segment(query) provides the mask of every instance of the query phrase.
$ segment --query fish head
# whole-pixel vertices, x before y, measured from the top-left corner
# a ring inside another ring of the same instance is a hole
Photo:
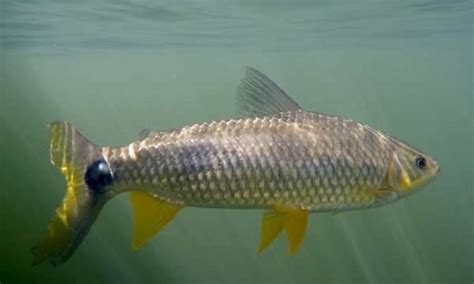
[[[412,190],[419,187],[430,181],[440,172],[440,168],[437,162],[429,155],[401,141],[395,140],[394,146],[395,152],[394,150],[388,171],[388,180],[390,188],[397,194],[399,198],[405,196],[414,191]]]

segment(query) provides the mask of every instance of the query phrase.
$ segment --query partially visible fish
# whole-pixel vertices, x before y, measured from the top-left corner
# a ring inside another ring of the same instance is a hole
[[[64,174],[67,184],[67,190],[62,204],[57,210],[44,237],[33,249],[35,264],[47,261],[55,265],[65,262],[80,244],[106,202],[120,193],[129,192],[134,212],[134,225],[133,248],[138,248],[174,218],[181,209],[188,206],[199,207],[251,209],[258,208],[269,210],[263,214],[259,251],[267,247],[282,230],[286,231],[290,253],[295,252],[304,238],[308,212],[339,211],[373,207],[391,203],[411,193],[413,189],[433,178],[440,171],[437,162],[428,155],[391,136],[364,124],[348,119],[304,110],[270,79],[255,69],[248,68],[238,88],[238,99],[244,118],[197,124],[168,131],[143,130],[139,140],[123,147],[98,147],[89,141],[67,122],[51,122],[51,160]]]

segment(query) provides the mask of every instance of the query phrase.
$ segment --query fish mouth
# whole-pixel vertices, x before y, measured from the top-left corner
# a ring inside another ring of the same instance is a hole
[[[438,162],[433,160],[434,167],[436,168],[435,175],[439,174],[441,172],[441,168],[438,163]]]

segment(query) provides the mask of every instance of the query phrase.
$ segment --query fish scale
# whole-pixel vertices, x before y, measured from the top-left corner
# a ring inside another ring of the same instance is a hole
[[[151,133],[141,141],[119,149],[111,149],[106,158],[110,163],[118,184],[134,184],[153,188],[152,192],[159,196],[168,196],[172,202],[190,206],[243,208],[248,207],[269,208],[275,204],[296,206],[314,211],[368,207],[374,200],[374,193],[381,184],[386,169],[389,144],[382,138],[383,134],[367,126],[347,120],[301,110],[273,115],[272,117],[234,120],[199,124],[165,133]]]

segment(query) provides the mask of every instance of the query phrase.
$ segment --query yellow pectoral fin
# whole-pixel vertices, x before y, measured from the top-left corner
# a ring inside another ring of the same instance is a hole
[[[389,188],[385,187],[380,187],[382,188],[376,189],[374,191],[374,195],[377,197],[384,197],[391,194],[392,193]]]
[[[258,248],[258,252],[263,251],[276,237],[283,229],[286,231],[288,242],[289,253],[292,254],[297,250],[304,238],[307,222],[307,217],[308,213],[307,210],[299,209],[287,208],[276,205],[272,211],[264,213],[262,221],[261,241]]]
[[[130,198],[132,205],[134,214],[133,221],[133,232],[132,249],[138,249],[155,234],[159,232],[169,221],[171,221],[182,207],[160,199],[146,192],[134,191],[130,193]]]

